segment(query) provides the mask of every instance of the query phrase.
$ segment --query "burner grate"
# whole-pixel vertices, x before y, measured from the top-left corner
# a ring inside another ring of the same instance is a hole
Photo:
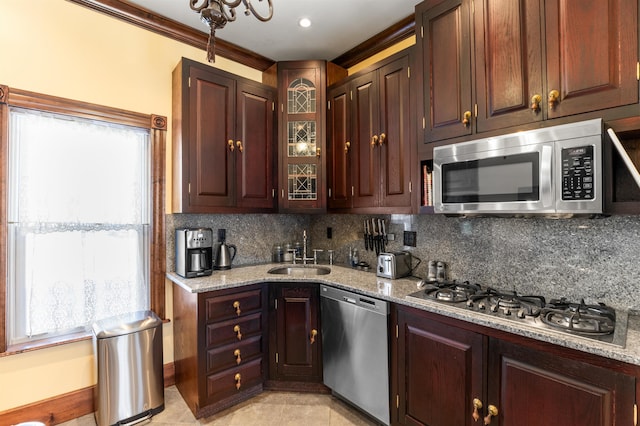
[[[615,310],[602,303],[595,305],[587,305],[582,299],[580,303],[570,303],[563,298],[558,300],[552,300],[542,313],[541,320],[546,324],[552,327],[578,334],[591,335],[606,335],[613,334],[615,330]]]

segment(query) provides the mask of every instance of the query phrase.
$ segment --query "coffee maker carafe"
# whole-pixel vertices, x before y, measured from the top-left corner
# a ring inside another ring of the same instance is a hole
[[[209,228],[185,228],[183,229],[176,229],[175,254],[176,273],[181,276],[187,278],[210,275],[212,274],[213,264],[212,259],[213,239],[212,230]]]
[[[237,249],[235,245],[230,244],[226,244],[226,229],[218,229],[218,241],[215,245],[214,250],[214,269],[219,270],[223,270],[230,269],[232,262],[236,255]],[[230,249],[234,252],[231,254]]]

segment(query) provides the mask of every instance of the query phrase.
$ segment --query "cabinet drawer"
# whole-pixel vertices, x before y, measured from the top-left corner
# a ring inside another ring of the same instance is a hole
[[[233,319],[221,322],[206,325],[206,347],[225,345],[235,342],[241,342],[245,339],[254,335],[262,332],[262,313],[256,313],[250,315],[242,316],[237,319]]]
[[[212,297],[205,300],[205,318],[207,322],[212,322],[227,319],[239,317],[247,313],[262,309],[261,289],[255,290],[232,294]]]
[[[211,373],[230,368],[243,366],[257,356],[261,356],[262,352],[262,336],[258,335],[242,340],[237,343],[230,344],[222,347],[211,349],[207,351],[207,372]]]
[[[257,359],[244,365],[226,370],[219,373],[207,376],[207,398],[213,401],[218,401],[228,397],[232,396],[261,383],[262,381],[262,359]]]

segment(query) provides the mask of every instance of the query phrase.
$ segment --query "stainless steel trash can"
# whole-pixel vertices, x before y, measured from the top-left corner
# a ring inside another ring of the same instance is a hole
[[[162,411],[164,406],[163,356],[162,349],[162,322],[154,312],[146,310],[122,315],[98,321],[93,324],[93,344],[96,361],[97,381],[94,394],[95,418],[98,426],[128,424],[146,419]]]

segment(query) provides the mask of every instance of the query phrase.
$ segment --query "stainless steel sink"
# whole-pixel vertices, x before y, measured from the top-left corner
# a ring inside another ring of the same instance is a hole
[[[268,271],[269,274],[284,275],[328,275],[332,270],[328,267],[316,265],[291,264],[284,266],[278,266],[273,268]]]

